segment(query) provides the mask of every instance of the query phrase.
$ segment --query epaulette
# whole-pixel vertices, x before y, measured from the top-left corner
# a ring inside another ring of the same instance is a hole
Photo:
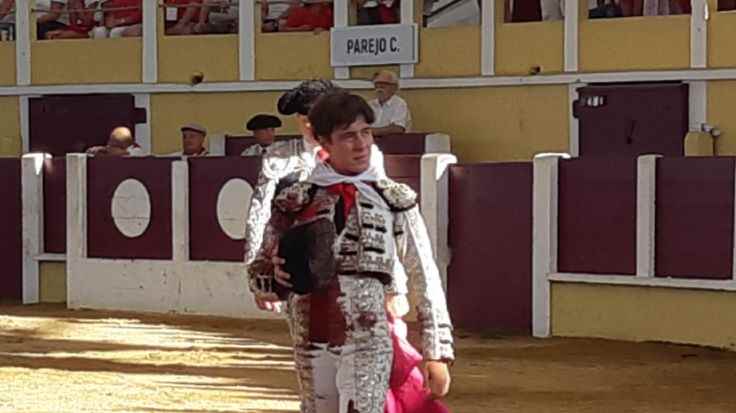
[[[302,181],[293,184],[280,191],[275,197],[273,201],[274,206],[283,212],[288,213],[293,213],[301,211],[306,205],[310,203],[315,192],[316,192],[317,186],[311,183]]]
[[[293,141],[279,141],[269,146],[263,155],[262,160],[262,169],[265,176],[271,179],[278,179],[293,169],[296,164],[300,161],[298,151],[296,145]]]
[[[407,185],[402,183],[399,183],[389,179],[379,179],[376,184],[379,193],[389,206],[392,211],[399,212],[405,211],[410,209],[417,205],[418,194]]]

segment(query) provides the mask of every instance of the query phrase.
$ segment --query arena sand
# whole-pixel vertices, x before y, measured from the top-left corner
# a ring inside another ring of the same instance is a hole
[[[294,412],[298,410],[295,379],[285,323],[195,316],[138,314],[118,312],[72,311],[56,305],[25,306],[0,305],[0,412],[132,412],[177,413]],[[446,401],[454,413],[508,412],[533,413],[582,412],[645,412],[649,413],[696,412],[736,412],[736,354],[710,349],[652,343],[629,343],[599,340],[565,339],[538,340],[530,338],[458,333],[458,360],[453,367],[453,389]]]

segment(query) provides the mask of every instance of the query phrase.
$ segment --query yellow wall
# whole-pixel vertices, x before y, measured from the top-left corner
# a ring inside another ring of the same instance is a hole
[[[206,127],[210,135],[221,133],[246,134],[244,126],[248,119],[257,113],[266,113],[277,114],[276,103],[281,94],[277,92],[254,92],[250,93],[173,94],[159,94],[151,96],[151,112],[152,146],[153,152],[157,154],[163,154],[181,150],[181,139],[179,129],[181,125],[191,122],[200,123]],[[297,133],[297,129],[292,117],[283,119],[285,124],[278,132],[282,134],[288,134]]]
[[[2,66],[0,69],[0,85],[16,85],[16,59],[15,42],[0,42],[0,62]]]
[[[141,39],[133,38],[118,39],[43,41],[34,41],[31,46],[32,62],[32,84],[79,84],[102,83],[138,83],[142,81],[141,68],[142,54],[142,46]]]
[[[412,111],[414,130],[428,132],[443,132],[452,135],[453,151],[464,161],[529,160],[536,152],[568,150],[568,91],[566,86],[518,87],[401,90],[400,95],[406,99]],[[251,115],[261,112],[276,114],[276,105],[280,92],[253,92],[249,93],[166,94],[153,95],[151,99],[152,141],[154,153],[161,154],[180,150],[179,126],[188,122],[198,122],[207,127],[211,135],[221,133],[244,133],[244,124]],[[297,127],[289,116],[279,133],[297,133]],[[359,93],[366,98],[373,98],[372,92],[366,90]]]
[[[40,302],[45,303],[57,303],[66,302],[66,272],[65,263],[48,262],[40,264],[40,269],[39,279],[40,289]]]
[[[711,12],[708,27],[708,63],[709,67],[736,67],[736,55],[733,48],[733,41],[736,37],[736,13],[732,12],[716,12],[717,8],[717,0],[710,0],[710,8]]]
[[[323,32],[319,34],[296,32],[298,33],[278,33],[266,34],[256,33],[255,74],[257,80],[300,80],[320,77],[325,78],[333,78],[333,70],[330,65],[330,32]]]
[[[399,93],[407,100],[412,113],[414,129],[419,131],[444,132],[451,135],[453,151],[463,162],[531,159],[535,153],[545,151],[563,151],[568,149],[569,133],[568,90],[566,86],[536,86],[532,87],[514,87],[404,90]]]
[[[8,156],[12,157],[21,155],[22,150],[22,145],[20,129],[19,106],[19,98],[14,96],[0,97],[0,156]]]
[[[238,35],[203,35],[201,36],[162,36],[159,41],[158,49],[159,57],[159,82],[189,83],[191,75],[195,72],[201,72],[205,75],[204,82],[239,81],[238,42]]]
[[[709,81],[707,90],[708,96],[707,113],[708,123],[715,126],[721,130],[721,136],[715,139],[715,149],[716,155],[727,156],[736,156],[736,81]]]
[[[366,80],[370,81],[375,73],[381,70],[388,70],[392,71],[398,75],[400,72],[400,67],[397,65],[388,65],[384,66],[362,66],[350,67],[350,73],[351,79],[360,80]]]
[[[713,346],[736,349],[736,293],[678,289],[613,286],[566,283],[553,283],[551,301],[552,333],[557,336],[578,337],[596,337],[637,341],[662,341]]]
[[[537,66],[541,67],[541,73],[545,74],[562,72],[564,68],[564,26],[562,21],[522,23],[504,23],[503,2],[499,1],[496,5],[495,60],[495,70],[497,75],[528,75],[532,67]]]
[[[424,29],[419,29],[419,62],[415,67],[415,77],[447,77],[480,76],[480,26],[466,25],[453,27]]]
[[[682,69],[690,67],[690,29],[691,19],[689,15],[676,15],[678,16],[636,17],[588,20],[582,17],[579,28],[579,66],[581,71],[590,72],[604,71]],[[586,13],[587,7],[581,9],[581,14]]]

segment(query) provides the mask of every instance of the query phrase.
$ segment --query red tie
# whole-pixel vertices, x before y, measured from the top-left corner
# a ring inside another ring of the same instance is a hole
[[[344,205],[344,216],[346,221],[350,211],[355,203],[356,198],[356,194],[357,188],[353,184],[347,183],[340,183],[331,185],[327,188],[330,193],[338,195],[342,197]]]

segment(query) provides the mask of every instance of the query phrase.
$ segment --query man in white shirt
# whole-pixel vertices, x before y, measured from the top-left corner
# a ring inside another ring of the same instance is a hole
[[[409,131],[411,127],[411,115],[406,101],[396,94],[399,88],[399,83],[397,75],[393,71],[384,70],[375,74],[372,80],[374,85],[377,98],[370,101],[369,103],[375,114],[375,121],[372,125],[372,131],[374,136],[379,136],[405,133]]]

